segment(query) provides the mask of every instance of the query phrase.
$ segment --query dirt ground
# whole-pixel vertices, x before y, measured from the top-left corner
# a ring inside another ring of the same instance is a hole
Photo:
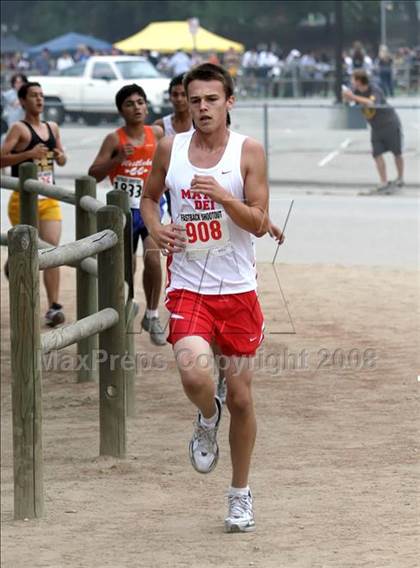
[[[2,433],[2,555],[4,568],[176,568],[180,567],[339,568],[413,568],[418,566],[418,509],[416,503],[418,464],[418,408],[416,401],[419,350],[417,274],[411,271],[330,266],[280,266],[276,269],[294,324],[289,319],[272,266],[260,266],[260,293],[267,323],[267,336],[259,356],[255,377],[255,397],[259,427],[250,483],[254,494],[257,529],[255,533],[226,535],[223,530],[230,465],[227,435],[229,418],[227,410],[223,418],[219,438],[221,457],[216,471],[207,476],[199,476],[190,466],[187,448],[195,412],[183,394],[169,347],[153,348],[145,334],[136,334],[136,347],[142,362],[147,355],[167,369],[138,369],[136,398],[137,416],[128,420],[128,454],[125,460],[98,457],[98,385],[77,383],[74,371],[43,372],[45,519],[25,522],[13,520],[13,494],[8,287],[1,273]],[[75,278],[70,268],[63,271],[63,300],[69,320],[74,319]],[[64,354],[75,353],[71,347]]]

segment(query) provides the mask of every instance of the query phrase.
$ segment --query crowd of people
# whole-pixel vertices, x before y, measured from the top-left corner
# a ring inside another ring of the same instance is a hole
[[[298,49],[292,49],[287,54],[277,49],[271,49],[261,46],[260,48],[250,49],[244,53],[241,63],[241,73],[244,79],[244,90],[256,90],[258,94],[285,96],[326,96],[332,92],[334,87],[335,63],[333,56],[325,51],[308,51],[302,52]],[[387,96],[393,96],[397,88],[405,93],[419,90],[420,60],[420,49],[398,48],[394,54],[384,45],[380,46],[377,55],[363,47],[361,42],[355,41],[351,49],[343,51],[342,58],[343,82],[348,85],[354,69],[363,69],[380,84]]]
[[[155,51],[146,50],[139,52],[150,60],[161,73],[171,78],[204,62],[224,65],[237,82],[237,94],[245,96],[279,96],[290,97],[327,96],[332,93],[334,86],[335,63],[333,54],[326,51],[321,51],[292,49],[287,52],[276,46],[259,45],[246,51],[241,55],[232,48],[222,54],[214,52],[202,53],[197,52],[187,53],[181,49],[172,54],[161,54]],[[347,84],[354,69],[362,68],[379,83],[387,96],[394,96],[396,90],[405,94],[418,91],[420,86],[420,48],[401,47],[392,52],[383,44],[376,53],[363,47],[360,41],[355,41],[351,49],[343,51],[342,59],[344,82]],[[11,72],[19,72],[46,75],[59,72],[94,55],[110,54],[115,55],[122,53],[114,47],[110,52],[95,51],[91,48],[81,45],[73,54],[66,52],[54,56],[46,49],[31,60],[26,54],[6,55],[2,61],[2,68]]]

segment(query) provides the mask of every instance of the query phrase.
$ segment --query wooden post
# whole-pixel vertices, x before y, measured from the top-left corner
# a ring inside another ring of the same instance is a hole
[[[95,179],[89,176],[84,176],[77,179],[75,183],[76,202],[75,213],[76,240],[79,240],[97,232],[97,224],[95,215],[90,214],[80,207],[80,199],[86,195],[96,198],[96,183]],[[77,318],[79,320],[84,318],[96,312],[98,308],[97,287],[97,278],[78,267],[76,271]],[[98,335],[95,335],[79,341],[77,345],[77,353],[82,363],[78,371],[78,382],[96,381],[98,373],[94,364],[93,357],[98,348]]]
[[[128,194],[124,191],[120,190],[112,190],[107,193],[107,204],[117,206],[122,210],[126,217],[126,223],[124,229],[124,254],[125,268],[124,272],[126,281],[129,287],[129,298],[134,298],[133,275],[133,248],[132,225],[132,219],[131,210],[129,206]]]
[[[25,191],[23,186],[25,181],[29,179],[33,179],[37,180],[37,166],[33,163],[27,162],[19,166],[20,197],[20,223],[23,224],[30,225],[37,228],[38,226],[38,195],[31,192]]]
[[[126,406],[127,414],[130,418],[135,416],[135,378],[136,374],[135,363],[134,328],[134,318],[127,318],[134,294],[133,255],[132,216],[127,193],[121,190],[113,190],[107,193],[107,204],[119,206],[124,213],[126,218],[126,223],[124,229],[124,268],[125,279],[129,288],[129,299],[126,306],[126,348],[129,362],[126,372]]]
[[[124,365],[126,361],[125,334],[124,258],[123,221],[123,215],[120,209],[114,206],[105,206],[99,210],[97,216],[98,230],[109,229],[113,230],[118,238],[118,243],[110,249],[102,252],[98,255],[98,297],[99,309],[113,308],[118,312],[119,322],[111,328],[99,334],[100,416],[100,455],[109,455],[122,458],[126,456],[126,399],[124,369]]]
[[[44,510],[42,446],[42,400],[41,369],[39,279],[37,235],[36,229],[27,225],[19,225],[8,231],[10,316],[11,334],[12,405],[13,409],[14,486],[14,514],[16,519],[33,518],[42,517]]]

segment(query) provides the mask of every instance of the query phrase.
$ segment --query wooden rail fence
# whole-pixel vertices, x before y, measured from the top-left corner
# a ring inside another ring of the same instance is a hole
[[[133,298],[132,235],[131,213],[126,192],[114,190],[107,194],[107,205],[96,199],[96,181],[87,175],[75,180],[75,191],[37,181],[36,165],[27,162],[19,167],[19,179],[2,175],[1,188],[20,192],[20,223],[1,236],[1,244],[8,246],[9,258],[12,392],[14,468],[14,513],[16,519],[42,517],[44,510],[42,440],[42,355],[77,343],[77,354],[85,363],[78,372],[78,382],[97,380],[95,369],[99,368],[100,436],[100,454],[123,458],[126,454],[126,416],[134,415],[134,391],[135,365],[128,365],[129,371],[125,370],[123,362],[128,357],[134,357],[133,321],[138,310]],[[64,265],[76,267],[77,321],[44,333],[40,332],[39,271]],[[60,246],[53,246],[38,239],[38,194],[75,205],[76,219],[76,241]],[[98,348],[101,355],[97,361]]]

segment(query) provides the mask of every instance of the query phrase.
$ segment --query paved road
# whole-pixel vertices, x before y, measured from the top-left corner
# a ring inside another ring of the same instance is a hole
[[[271,147],[270,156],[270,178],[279,179],[283,184],[272,183],[270,208],[272,219],[280,225],[284,222],[291,200],[295,200],[287,231],[287,241],[278,253],[277,262],[306,263],[338,263],[344,265],[371,265],[415,268],[417,264],[419,227],[419,202],[420,190],[416,189],[420,176],[418,167],[419,141],[418,111],[406,111],[402,114],[407,139],[407,179],[410,185],[397,196],[369,197],[358,196],[359,191],[373,187],[376,179],[368,152],[369,142],[367,130],[333,130],[324,122],[326,110],[291,109],[287,112],[283,109],[269,112],[276,114],[270,122]],[[103,138],[115,125],[90,128],[80,125],[65,125],[62,130],[63,141],[69,156],[68,165],[58,170],[57,183],[71,188],[75,177],[85,174]],[[233,127],[263,140],[260,118],[257,111],[239,109],[233,116]],[[74,212],[72,207],[64,204],[63,242],[74,240]],[[268,236],[257,241],[258,259],[269,262],[275,253],[275,244]],[[7,208],[8,191],[1,190],[1,216],[2,232],[8,229]],[[98,188],[98,196],[104,200],[108,185],[105,181]]]

